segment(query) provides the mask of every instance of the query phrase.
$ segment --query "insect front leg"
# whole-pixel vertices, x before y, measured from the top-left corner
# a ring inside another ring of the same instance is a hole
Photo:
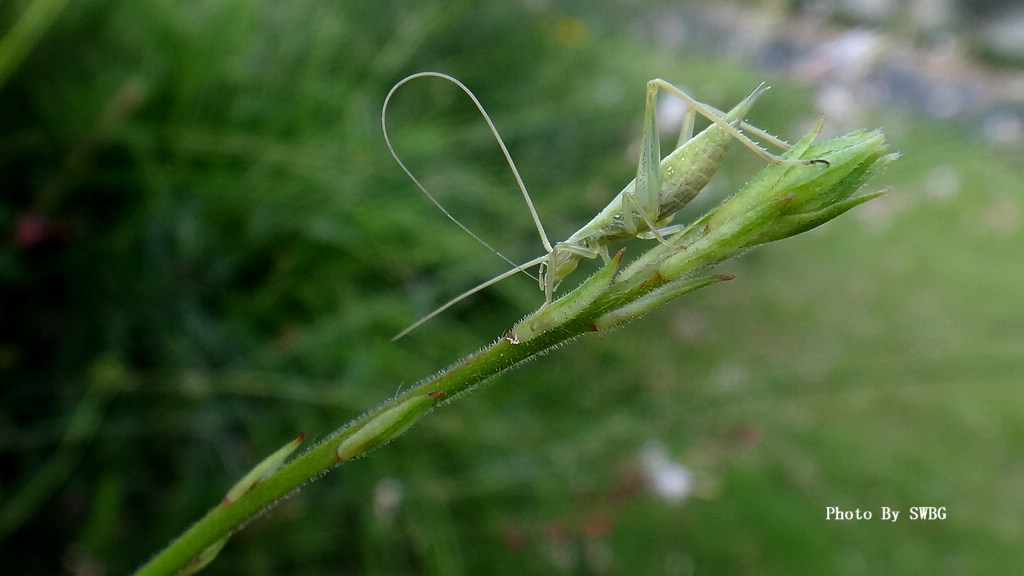
[[[545,302],[550,303],[553,299],[553,295],[562,279],[575,270],[581,258],[593,259],[600,255],[608,262],[607,248],[603,246],[597,249],[593,249],[584,245],[565,242],[558,242],[540,264],[539,273],[539,284],[545,295]]]

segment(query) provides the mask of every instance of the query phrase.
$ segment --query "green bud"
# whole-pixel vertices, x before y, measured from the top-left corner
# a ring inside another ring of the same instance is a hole
[[[686,248],[687,252],[700,252],[709,265],[748,247],[792,236],[816,227],[866,201],[878,196],[881,192],[856,195],[869,176],[880,167],[897,158],[898,154],[886,154],[884,135],[880,130],[851,132],[847,135],[812,144],[821,126],[821,121],[803,138],[792,146],[782,157],[793,159],[813,159],[821,162],[807,165],[799,164],[769,165],[739,191],[671,240],[673,245]],[[666,259],[661,273],[671,278],[675,268],[684,263],[691,264],[683,254]]]
[[[869,132],[859,131],[815,144],[802,153],[800,157],[824,159],[829,162],[828,168],[806,177],[790,174],[790,180],[779,191],[792,198],[787,205],[775,218],[746,244],[751,246],[790,237],[814,228],[867,201],[881,195],[885,191],[878,191],[864,194],[856,194],[871,175],[883,166],[898,158],[898,154],[886,154],[884,135],[879,129]]]
[[[223,500],[220,506],[228,506],[233,504],[262,481],[273,475],[283,464],[286,459],[295,451],[305,438],[306,434],[304,430],[295,439],[273,453],[258,464],[230,489]],[[208,546],[194,556],[178,570],[177,576],[187,576],[198,572],[213,560],[228,541],[231,535],[227,535]]]
[[[230,489],[224,499],[223,504],[230,504],[236,501],[260,482],[268,478],[278,470],[287,458],[301,443],[305,437],[305,432],[301,432],[296,439],[290,442],[263,460]]]
[[[844,136],[814,143],[821,126],[820,120],[809,133],[791,146],[782,158],[815,160],[806,164],[789,162],[767,166],[737,192],[678,233],[669,237],[667,243],[654,246],[619,273],[614,282],[613,292],[623,295],[624,312],[609,312],[595,324],[600,327],[618,324],[667,300],[664,296],[688,291],[687,278],[696,271],[733,256],[753,246],[794,235],[815,227],[880,194],[876,192],[857,195],[858,191],[877,168],[895,159],[899,155],[887,153],[881,130],[853,132]],[[640,301],[628,302],[639,295]]]
[[[442,390],[428,393],[419,393],[386,406],[375,412],[370,413],[362,419],[352,424],[353,432],[342,440],[335,452],[336,459],[341,462],[356,458],[390,441],[405,432],[439,400],[446,395]]]

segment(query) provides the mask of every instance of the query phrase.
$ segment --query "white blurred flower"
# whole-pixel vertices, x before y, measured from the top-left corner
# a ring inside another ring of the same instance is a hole
[[[378,482],[374,488],[373,497],[373,507],[375,515],[380,519],[386,522],[394,520],[400,507],[403,495],[403,486],[399,481],[393,478],[383,478]]]
[[[682,502],[693,494],[695,482],[693,473],[685,466],[671,459],[663,444],[653,440],[646,443],[642,448],[640,454],[640,466],[646,484],[649,490],[667,502],[674,503]]]

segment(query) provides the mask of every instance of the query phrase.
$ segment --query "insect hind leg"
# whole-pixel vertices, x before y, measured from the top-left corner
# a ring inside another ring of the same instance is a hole
[[[769,163],[777,165],[804,165],[828,162],[818,159],[787,159],[771,153],[744,133],[741,129],[747,130],[764,140],[781,149],[785,150],[790,147],[787,143],[765,131],[743,121],[739,122],[739,127],[723,119],[725,113],[694,98],[676,86],[660,78],[651,79],[648,84],[656,90],[664,90],[683,100],[687,105],[687,111],[685,116],[678,146],[683,144],[692,137],[695,118],[699,114],[720,127],[745,146]],[[755,97],[769,88],[766,84],[761,83],[747,98]]]

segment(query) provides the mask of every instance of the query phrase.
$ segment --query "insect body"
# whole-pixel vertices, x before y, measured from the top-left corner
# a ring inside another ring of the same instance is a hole
[[[538,281],[548,303],[562,280],[575,269],[580,259],[601,257],[608,261],[608,243],[634,237],[655,238],[661,241],[676,229],[667,227],[676,212],[688,203],[708,182],[719,166],[729,146],[734,140],[739,141],[770,163],[826,163],[822,160],[787,160],[771,154],[739,129],[743,129],[784,149],[789,146],[763,131],[742,121],[756,100],[768,87],[762,84],[727,113],[697,101],[665,80],[655,79],[648,82],[641,152],[636,177],[595,217],[567,239],[554,245],[550,243],[516,166],[488,115],[473,93],[457,79],[438,72],[423,72],[406,77],[394,86],[386,97],[382,114],[382,126],[388,147],[397,162],[418,187],[441,211],[475,239],[511,264],[512,269],[461,294],[396,335],[396,340],[459,301],[497,282],[534,266],[539,266]],[[398,157],[387,135],[386,116],[388,102],[397,89],[410,80],[426,76],[438,77],[454,83],[469,96],[485,119],[515,177],[532,216],[546,254],[521,264],[516,264],[491,247],[451,215],[417,179]],[[678,146],[662,160],[655,109],[658,91],[663,89],[684,100],[688,106]],[[692,135],[695,117],[698,113],[712,123],[696,136]]]

